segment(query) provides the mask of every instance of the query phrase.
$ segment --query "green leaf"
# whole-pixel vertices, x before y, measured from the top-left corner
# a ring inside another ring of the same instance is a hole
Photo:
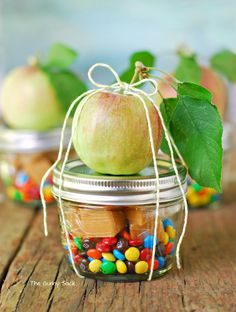
[[[229,80],[233,82],[235,82],[236,80],[236,54],[234,53],[229,50],[224,50],[222,51],[221,51],[212,56],[210,61],[211,63],[212,68],[216,70],[226,77]]]
[[[56,72],[51,71],[47,69],[45,71],[49,77],[50,80],[55,90],[62,107],[63,111],[66,113],[70,105],[74,99],[83,93],[87,91],[87,87],[83,81],[76,75],[73,72],[65,70]]]
[[[198,84],[200,83],[201,75],[201,70],[196,60],[196,59],[195,55],[180,55],[179,63],[176,69],[175,73],[175,77],[179,80],[185,82],[190,82]]]
[[[168,99],[163,99],[163,101],[160,106],[161,113],[163,117],[165,124],[168,130],[170,130],[170,122],[172,118],[174,112],[178,102],[178,99],[176,98],[170,98]],[[163,132],[161,144],[160,148],[162,151],[163,152],[169,155],[170,155],[170,151],[168,143],[165,137],[165,133]],[[175,152],[174,154],[177,159],[177,155]]]
[[[165,124],[169,129],[169,125],[172,118],[173,114],[178,102],[178,98],[170,98],[166,99],[163,99],[163,100],[160,106],[161,113],[164,119],[165,123]]]
[[[121,81],[129,83],[131,81],[135,71],[135,63],[138,61],[142,62],[145,66],[149,67],[153,67],[155,62],[155,56],[149,52],[147,51],[139,51],[132,54],[129,61],[129,66],[120,76]]]
[[[185,95],[196,98],[197,99],[205,100],[211,102],[212,100],[212,95],[208,90],[203,87],[196,84],[186,82],[184,83],[179,83],[177,89],[177,93],[184,96]]]
[[[221,192],[222,151],[222,126],[220,117],[215,106],[208,101],[202,99],[198,99],[188,96],[182,96],[180,95],[170,122],[170,128],[171,134],[175,142],[189,169],[190,176],[201,185],[213,188]]]
[[[48,59],[46,65],[47,66],[57,68],[64,69],[68,67],[74,62],[78,55],[76,51],[60,43],[57,43],[50,47],[48,53]]]

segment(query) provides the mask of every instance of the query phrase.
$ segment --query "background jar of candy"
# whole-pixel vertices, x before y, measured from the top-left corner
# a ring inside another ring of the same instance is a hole
[[[71,266],[74,263],[79,273],[84,276],[96,279],[112,281],[130,281],[147,280],[149,276],[154,244],[155,249],[153,278],[158,278],[171,269],[176,246],[182,228],[183,204],[182,196],[171,162],[159,158],[158,165],[160,176],[160,202],[156,240],[154,236],[154,229],[156,209],[156,180],[153,166],[148,167],[135,176],[117,176],[99,175],[78,160],[67,162],[63,177],[62,188],[59,192],[60,170],[55,168],[53,179],[54,183],[53,192],[56,198],[61,196],[64,219],[59,208],[62,243]],[[184,190],[187,191],[186,170],[178,164],[178,170]],[[70,239],[66,239],[66,228]],[[69,244],[72,252],[72,258],[69,251]]]
[[[60,136],[60,129],[54,129],[46,132],[42,132],[18,130],[13,130],[1,125],[0,134],[0,175],[5,193],[7,197],[14,201],[28,203],[35,206],[40,204],[40,195],[39,188],[42,177],[49,167],[54,163],[57,158],[57,151],[59,146]],[[47,202],[50,203],[54,200],[51,192],[52,182],[52,178],[50,175],[44,185],[44,195]],[[70,134],[70,129],[68,129],[65,134],[64,143],[65,147],[68,143]]]

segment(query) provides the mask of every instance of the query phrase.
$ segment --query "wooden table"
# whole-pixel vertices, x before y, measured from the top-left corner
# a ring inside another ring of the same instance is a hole
[[[182,250],[182,254],[184,269],[180,271],[173,269],[169,274],[158,280],[150,282],[132,283],[105,283],[87,279],[79,279],[70,269],[64,256],[64,252],[60,244],[57,209],[53,206],[48,209],[49,237],[45,238],[43,234],[42,223],[42,211],[33,209],[7,202],[1,202],[0,207],[0,274],[1,292],[0,311],[38,311],[54,311],[58,312],[89,311],[146,311],[208,311],[236,311],[236,223],[236,203],[226,205],[217,210],[199,210],[190,213],[188,228]]]

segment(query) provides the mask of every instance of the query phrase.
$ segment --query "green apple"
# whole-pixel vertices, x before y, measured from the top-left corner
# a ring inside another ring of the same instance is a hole
[[[8,126],[17,129],[25,129],[43,131],[61,125],[64,118],[64,113],[56,93],[47,75],[37,66],[26,66],[17,68],[10,72],[3,83],[2,94],[2,107],[3,119]]]
[[[76,151],[78,155],[86,165],[99,173],[117,175],[129,175],[137,173],[149,165],[152,160],[152,155],[147,122],[144,108],[142,102],[135,96],[112,92],[100,92],[89,98],[80,115],[76,120],[76,112],[73,122],[74,131],[73,142]],[[148,108],[152,129],[156,154],[157,154],[160,145],[162,134],[162,126],[158,114],[150,101],[145,98],[145,102]]]

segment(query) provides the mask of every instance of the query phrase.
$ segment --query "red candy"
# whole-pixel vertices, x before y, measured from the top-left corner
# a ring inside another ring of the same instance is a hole
[[[79,263],[80,257],[79,255],[75,255],[74,257],[74,261],[77,265]]]
[[[126,231],[124,230],[121,232],[121,236],[125,239],[129,241],[130,239],[131,241],[131,237],[130,234]]]
[[[132,239],[134,240],[129,240],[129,242],[128,242],[130,246],[136,247],[137,246],[141,246],[143,243],[143,241],[138,239]]]
[[[159,264],[158,260],[154,259],[153,270],[157,270],[159,266]],[[151,269],[152,259],[150,259],[147,261],[148,265],[148,269],[150,270]]]
[[[151,259],[152,255],[152,250],[147,248],[145,248],[141,251],[140,255],[140,259],[143,261],[147,261]]]
[[[108,238],[104,238],[102,239],[102,243],[104,243],[106,245],[111,246],[116,244],[117,240],[117,238],[115,237],[106,237]]]
[[[174,246],[175,245],[171,242],[168,242],[165,246],[165,255],[167,255],[173,250]]]
[[[71,246],[71,248],[72,254],[76,255],[78,250],[76,246]]]
[[[96,245],[96,249],[101,252],[109,252],[111,249],[112,248],[108,245],[102,242],[98,242]]]
[[[87,256],[88,256],[94,259],[100,259],[102,256],[101,252],[96,249],[91,249],[87,251]]]

